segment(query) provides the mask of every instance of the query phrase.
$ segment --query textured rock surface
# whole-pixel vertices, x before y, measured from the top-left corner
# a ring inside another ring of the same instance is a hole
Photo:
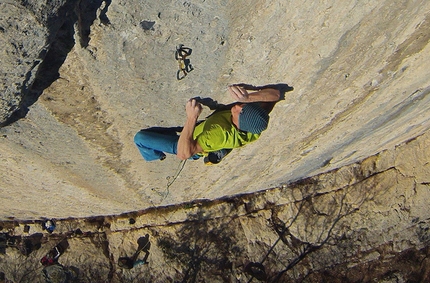
[[[349,164],[418,136],[429,128],[429,35],[429,1],[396,1],[343,3],[327,2],[316,4],[252,1],[235,2],[175,1],[161,3],[140,1],[86,1],[74,6],[54,32],[45,26],[48,20],[38,20],[39,25],[30,23],[31,15],[47,13],[42,4],[29,4],[25,7],[6,1],[2,10],[17,13],[14,17],[3,16],[2,22],[16,22],[16,29],[4,29],[2,35],[8,47],[14,40],[10,34],[19,33],[29,25],[35,30],[28,44],[34,46],[12,56],[2,56],[2,68],[10,68],[23,53],[35,55],[50,47],[45,62],[31,88],[34,100],[26,117],[1,129],[1,194],[9,198],[0,214],[1,218],[73,217],[116,213],[204,198],[213,199],[238,193],[251,192],[284,184]],[[150,126],[176,126],[184,124],[184,105],[188,98],[195,96],[209,97],[223,103],[231,102],[225,90],[227,84],[245,82],[257,85],[272,83],[286,83],[295,88],[273,109],[270,126],[259,141],[233,153],[220,166],[206,167],[199,161],[186,163],[178,178],[174,178],[181,167],[180,161],[170,155],[165,162],[145,163],[139,155],[132,141],[136,130]],[[183,81],[176,80],[177,63],[174,58],[175,46],[181,43],[194,49],[190,59],[195,69]],[[13,76],[5,76],[3,86],[14,93],[12,86],[30,83]],[[32,64],[17,64],[15,72],[33,79],[34,75],[19,69]],[[12,98],[7,103],[16,104]]]
[[[136,1],[6,1],[0,2],[0,32],[2,93],[0,105],[0,127],[0,181],[2,236],[11,237],[2,251],[0,271],[13,281],[40,280],[40,258],[62,239],[67,238],[69,247],[59,262],[80,268],[85,280],[131,280],[136,279],[189,281],[211,278],[211,282],[234,280],[250,281],[249,263],[261,263],[269,280],[336,281],[370,281],[376,278],[381,282],[429,281],[428,234],[430,90],[429,77],[430,1],[372,1],[304,3],[300,1]],[[192,96],[209,97],[221,103],[230,103],[225,86],[238,81],[258,85],[282,83],[295,87],[273,110],[269,127],[260,140],[232,153],[218,166],[204,166],[201,161],[181,163],[172,155],[162,162],[144,163],[133,143],[134,132],[149,126],[179,126],[185,122],[184,104]],[[151,237],[150,263],[128,271],[118,268],[118,257],[132,254],[136,248],[136,240],[146,234]],[[173,56],[178,43],[193,48],[190,59],[195,69],[183,80],[176,80],[178,64]],[[57,218],[58,229],[51,236],[42,230],[38,218]],[[254,266],[254,278],[264,275]]]
[[[12,1],[2,1],[0,4],[0,38],[1,60],[1,75],[2,85],[0,105],[0,125],[8,124],[27,112],[26,105],[31,104],[41,91],[36,89],[30,90],[36,80],[37,74],[50,48],[52,43],[56,41],[59,32],[66,22],[74,20],[70,15],[74,8],[75,1],[58,0],[52,1]]]

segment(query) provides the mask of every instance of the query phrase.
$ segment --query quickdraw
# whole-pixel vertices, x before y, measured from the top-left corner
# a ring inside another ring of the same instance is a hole
[[[179,70],[177,72],[177,78],[178,80],[182,80],[186,75],[194,69],[190,62],[190,60],[186,57],[191,55],[192,51],[192,49],[184,46],[185,45],[181,44],[177,46],[175,54],[175,58],[178,62],[179,66]]]

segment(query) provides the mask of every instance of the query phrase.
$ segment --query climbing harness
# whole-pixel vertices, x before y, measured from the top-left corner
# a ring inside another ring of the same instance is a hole
[[[178,80],[182,80],[186,75],[194,69],[190,62],[190,61],[187,57],[191,55],[192,51],[192,49],[184,46],[185,45],[181,44],[177,46],[175,54],[175,58],[178,62],[179,66],[179,70],[177,72],[177,78]]]

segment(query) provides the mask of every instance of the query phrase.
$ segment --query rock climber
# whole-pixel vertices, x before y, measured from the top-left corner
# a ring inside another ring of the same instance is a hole
[[[160,128],[156,130],[150,128],[139,131],[134,137],[134,141],[141,154],[146,161],[161,160],[165,159],[165,153],[174,154],[181,160],[192,159],[198,159],[203,156],[210,157],[205,159],[205,163],[217,163],[234,148],[238,148],[258,139],[263,131],[267,128],[269,120],[269,113],[280,99],[280,91],[275,88],[254,89],[248,85],[230,85],[227,90],[236,102],[230,105],[227,109],[215,111],[200,123],[198,119],[202,111],[202,104],[195,98],[190,99],[186,105],[186,121],[179,136],[172,130]]]

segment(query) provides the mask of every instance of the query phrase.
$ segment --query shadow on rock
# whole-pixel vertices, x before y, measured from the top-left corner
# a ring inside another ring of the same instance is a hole
[[[231,228],[229,229],[229,223],[213,223],[213,221],[208,221],[208,215],[203,215],[203,211],[196,214],[189,215],[187,223],[178,230],[175,236],[166,236],[158,238],[157,243],[167,258],[176,262],[186,263],[180,273],[182,274],[182,282],[201,282],[203,279],[208,280],[208,275],[219,280],[226,282],[230,281],[233,271],[233,263],[229,257],[243,253],[243,249],[238,245]]]
[[[79,1],[75,8],[70,2],[62,8],[63,11],[51,19],[47,21],[47,27],[50,32],[49,39],[50,45],[48,51],[42,51],[39,57],[43,60],[38,70],[35,78],[28,89],[24,88],[21,90],[23,97],[18,109],[0,126],[6,126],[11,124],[26,116],[30,106],[36,102],[45,89],[49,87],[53,82],[60,78],[59,71],[67,56],[75,44],[75,24],[77,27],[78,35],[81,47],[86,48],[90,40],[90,28],[97,16],[101,23],[106,25],[111,23],[105,14],[112,0],[92,0],[90,1]],[[30,74],[27,74],[26,82],[30,80]],[[34,66],[40,63],[35,61]],[[61,28],[57,29],[58,25]]]
[[[140,265],[148,263],[148,258],[150,253],[149,251],[151,244],[149,240],[149,234],[147,234],[143,237],[141,237],[137,240],[138,246],[138,247],[136,251],[133,255],[132,257],[120,257],[118,260],[118,265],[123,268],[130,269],[138,265]],[[143,259],[138,259],[140,254],[142,253],[144,251],[145,255]]]

